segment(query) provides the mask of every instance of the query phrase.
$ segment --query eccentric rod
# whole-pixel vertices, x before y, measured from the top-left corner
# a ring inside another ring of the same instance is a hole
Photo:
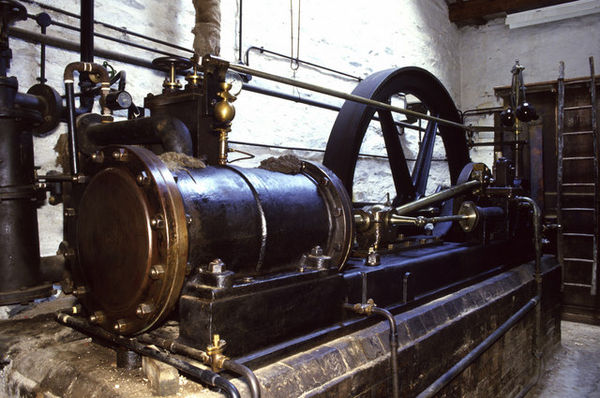
[[[414,111],[394,106],[386,103],[331,89],[325,87],[280,76],[261,71],[243,65],[231,63],[228,68],[238,72],[266,79],[288,85],[317,92],[323,94],[372,106],[378,109],[383,109],[422,119],[436,122],[440,124],[454,127],[469,131],[473,129],[469,126],[444,119]]]

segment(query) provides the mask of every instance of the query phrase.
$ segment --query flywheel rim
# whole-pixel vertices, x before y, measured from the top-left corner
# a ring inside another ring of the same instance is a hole
[[[392,95],[400,92],[418,97],[431,113],[443,119],[461,123],[460,114],[449,93],[440,81],[430,72],[418,67],[406,67],[389,69],[377,72],[369,76],[357,85],[352,94],[387,103]],[[375,113],[378,112],[383,125],[385,117],[390,120],[392,114],[388,111],[378,111],[371,106],[346,100],[343,105],[333,126],[324,155],[323,164],[339,176],[351,197],[355,170],[361,145],[369,125]],[[461,128],[443,125],[439,125],[438,129],[445,148],[451,182],[455,184],[462,169],[470,160],[469,152],[465,135]],[[391,143],[384,130],[384,137],[396,188],[397,198],[395,204],[401,204],[415,199],[415,189],[398,139],[394,138]],[[392,165],[392,154],[396,163]]]

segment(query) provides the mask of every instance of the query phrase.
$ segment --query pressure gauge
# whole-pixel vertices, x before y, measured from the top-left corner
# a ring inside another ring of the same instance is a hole
[[[231,84],[231,88],[229,91],[233,96],[237,96],[241,91],[242,90],[243,82],[241,76],[237,73],[232,71],[228,71],[225,77],[225,81],[230,84]]]

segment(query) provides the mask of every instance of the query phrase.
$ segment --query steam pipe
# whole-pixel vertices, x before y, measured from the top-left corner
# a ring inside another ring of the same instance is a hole
[[[43,98],[38,96],[29,94],[21,93],[17,92],[15,95],[15,104],[19,106],[27,108],[36,110],[43,113],[45,106],[45,102]]]
[[[446,200],[466,192],[472,191],[482,186],[482,182],[477,180],[473,180],[460,184],[456,185],[447,189],[409,203],[400,206],[395,208],[395,215],[405,215],[420,209],[444,200]]]
[[[79,173],[79,163],[77,151],[78,146],[77,143],[77,138],[75,132],[75,108],[73,80],[65,81],[65,87],[67,111],[67,131],[68,149],[70,165],[70,174],[74,176]]]
[[[114,335],[98,327],[89,325],[85,320],[63,313],[57,313],[57,320],[63,324],[82,331],[89,335],[112,343],[126,348],[139,354],[144,356],[148,356],[170,365],[210,386],[219,388],[225,391],[230,398],[240,398],[239,392],[233,384],[223,377],[209,370],[205,370],[197,367],[181,359],[174,357],[169,354],[157,350],[148,345],[143,344],[134,339],[127,338],[119,335]]]
[[[382,316],[387,320],[390,328],[390,333],[389,337],[390,341],[390,357],[392,377],[392,398],[399,398],[398,362],[397,358],[398,344],[397,326],[394,318],[390,311],[377,307],[371,299],[365,304],[358,303],[356,304],[343,303],[343,308],[354,312],[358,314],[363,314],[368,316],[375,314]]]
[[[534,277],[536,285],[536,295],[530,300],[497,329],[449,370],[441,376],[425,390],[416,397],[419,398],[428,398],[432,397],[436,394],[462,372],[531,310],[535,307],[536,311],[535,315],[534,348],[533,354],[538,360],[538,372],[541,372],[541,362],[542,358],[541,347],[541,306],[540,306],[542,290],[541,258],[542,254],[541,233],[541,212],[534,200],[528,197],[516,196],[515,200],[528,206],[533,210],[532,215],[534,230],[535,262],[535,273]],[[528,390],[532,388],[534,384],[529,384],[518,396],[524,396]]]
[[[86,62],[75,62],[67,65],[65,69],[63,78],[65,86],[66,99],[67,103],[67,127],[68,149],[70,160],[70,169],[71,175],[76,175],[79,173],[78,148],[75,120],[75,115],[76,111],[74,97],[74,71],[93,73],[100,77],[101,85],[101,96],[102,116],[105,121],[112,121],[112,117],[110,109],[106,105],[106,97],[110,90],[110,79],[105,68],[97,64]]]
[[[541,212],[539,206],[531,197],[517,196],[514,199],[528,206],[532,211],[532,218],[534,230],[535,265],[536,296],[541,298],[542,292],[542,277],[541,266],[542,248],[541,225]],[[541,360],[541,324],[541,306],[536,307],[536,329],[534,347],[534,355]]]
[[[137,337],[138,340],[146,344],[153,344],[174,353],[178,353],[199,361],[205,364],[210,364],[211,357],[206,352],[178,342],[174,340],[162,338],[157,336],[152,336],[148,334],[144,334]],[[231,359],[227,359],[222,364],[223,368],[244,377],[249,385],[252,398],[261,398],[260,384],[255,374],[247,367]]]
[[[185,124],[179,119],[168,116],[159,115],[155,116],[122,121],[107,124],[99,123],[92,124],[85,128],[80,128],[77,134],[81,142],[82,150],[89,152],[96,151],[97,147],[112,144],[124,145],[129,144],[148,144],[161,143],[166,152],[177,152],[192,156],[193,148],[191,135]]]
[[[513,326],[520,320],[539,303],[540,298],[537,296],[531,299],[505,322],[464,357],[449,370],[440,377],[433,383],[417,396],[417,398],[429,398],[434,396],[444,387],[460,374],[484,352],[507,332]]]
[[[249,368],[235,361],[228,359],[223,362],[223,368],[230,371],[240,375],[244,377],[248,383],[250,390],[252,398],[261,398],[260,385],[256,376]]]

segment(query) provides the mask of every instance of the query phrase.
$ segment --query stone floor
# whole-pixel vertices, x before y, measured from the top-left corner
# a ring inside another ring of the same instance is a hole
[[[561,345],[550,358],[545,358],[545,371],[535,388],[528,394],[526,398],[535,398],[600,397],[600,326],[561,321],[562,341]]]

